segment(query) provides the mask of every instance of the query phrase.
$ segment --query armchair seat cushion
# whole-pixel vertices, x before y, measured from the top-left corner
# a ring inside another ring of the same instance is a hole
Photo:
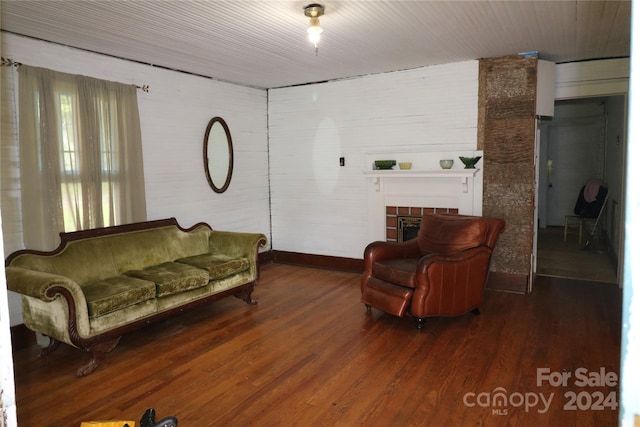
[[[207,271],[185,264],[173,262],[166,262],[140,270],[134,270],[124,273],[128,276],[150,281],[155,283],[156,289],[156,296],[161,297],[201,287],[209,283],[209,276]]]
[[[199,255],[178,259],[176,262],[187,264],[191,266],[206,270],[208,273],[209,280],[218,280],[241,272],[250,269],[250,263],[248,259],[243,257],[235,258],[227,255],[216,253],[207,253]]]
[[[418,259],[406,258],[400,258],[398,259],[390,259],[377,261],[372,264],[372,275],[378,279],[398,285],[410,288],[416,288],[416,268],[418,263]]]
[[[119,275],[114,277],[97,281],[84,285],[82,289],[86,299],[89,317],[94,318],[149,300],[154,299],[156,295],[156,286],[154,282],[126,276]]]

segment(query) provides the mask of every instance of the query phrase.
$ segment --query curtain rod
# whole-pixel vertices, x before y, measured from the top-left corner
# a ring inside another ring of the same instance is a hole
[[[17,68],[24,64],[18,62],[6,57],[0,57],[1,59],[0,66],[5,66]],[[148,93],[149,91],[150,86],[148,85],[144,85],[140,86],[136,85],[132,85],[134,86],[138,89]]]

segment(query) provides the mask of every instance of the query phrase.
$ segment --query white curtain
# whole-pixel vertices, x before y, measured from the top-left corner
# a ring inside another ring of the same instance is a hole
[[[114,225],[146,220],[146,208],[140,125],[135,86],[128,85],[22,65],[19,69],[19,124],[21,189],[24,243],[27,248],[46,250],[54,249],[59,243],[59,233]]]

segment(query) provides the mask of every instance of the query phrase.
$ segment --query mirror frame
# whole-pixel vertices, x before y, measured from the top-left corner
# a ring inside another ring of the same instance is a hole
[[[205,174],[210,187],[217,193],[223,193],[229,186],[232,176],[234,163],[233,158],[233,146],[230,131],[224,119],[216,116],[210,120],[207,126],[204,138],[203,151],[203,155]],[[228,165],[225,182],[221,187],[216,186],[211,177],[209,166],[209,159],[208,152],[210,131],[215,123],[219,123],[224,129],[227,141],[229,157],[228,160]]]

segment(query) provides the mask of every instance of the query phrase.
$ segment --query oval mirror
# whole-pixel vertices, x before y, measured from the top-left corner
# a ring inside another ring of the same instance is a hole
[[[223,193],[228,187],[231,180],[233,169],[233,148],[232,141],[229,129],[225,121],[220,117],[214,117],[208,124],[205,132],[203,153],[206,178],[211,188],[217,193]]]

